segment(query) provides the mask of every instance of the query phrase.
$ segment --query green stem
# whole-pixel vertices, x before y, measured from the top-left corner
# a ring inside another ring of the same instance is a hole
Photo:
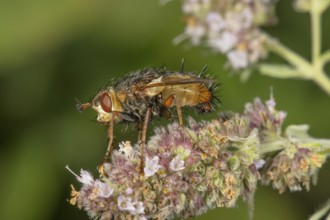
[[[310,217],[309,220],[319,220],[325,215],[326,215],[330,208],[330,200],[328,200],[325,205]]]
[[[329,96],[330,94],[330,81],[328,77],[324,71],[320,70],[319,72],[315,72],[315,74],[313,78],[314,82],[318,84]]]
[[[275,77],[284,78],[298,78],[312,80],[317,84],[330,96],[330,80],[327,75],[324,71],[323,68],[326,62],[330,60],[330,50],[325,53],[326,54],[321,55],[321,50],[322,46],[321,43],[322,39],[321,35],[321,16],[323,11],[325,7],[329,6],[330,0],[324,1],[326,0],[311,0],[311,6],[310,13],[311,19],[312,51],[312,57],[311,61],[309,61],[276,40],[265,34],[266,43],[269,51],[274,53],[281,57],[293,66],[279,65],[274,65],[273,67],[270,65],[260,65],[259,71],[266,75]],[[277,75],[276,72],[280,72]]]
[[[318,55],[313,55],[317,60],[312,63],[308,61],[287,47],[276,40],[267,35],[266,34],[266,39],[268,50],[276,54],[284,59],[292,65],[296,69],[295,76],[297,78],[314,80],[313,81],[317,84],[330,96],[330,80],[322,69],[321,57]],[[319,49],[317,49],[317,45],[314,53],[317,54]],[[284,78],[283,76],[280,78]]]
[[[319,3],[318,7],[319,5],[319,11],[322,13],[329,8],[330,4],[330,0],[319,0],[318,5]]]
[[[258,153],[261,155],[274,152],[285,149],[289,143],[286,142],[288,141],[283,138],[279,138],[281,139],[273,142],[263,143],[258,146]]]
[[[321,48],[321,23],[321,13],[318,7],[319,0],[312,0],[311,3],[312,7],[310,11],[311,20],[311,24],[312,44],[312,62],[314,66],[318,66],[319,64],[319,60]]]
[[[260,63],[258,67],[261,74],[267,75],[267,76],[285,79],[290,78],[297,78],[301,77],[301,73],[291,66],[287,65],[279,64],[274,64]]]
[[[321,59],[322,66],[323,65],[324,65],[328,62],[330,61],[330,49],[325,52],[323,54],[320,59]]]
[[[266,40],[268,48],[270,51],[278,55],[283,58],[293,66],[300,72],[301,76],[301,78],[308,79],[309,79],[313,78],[312,69],[312,67],[310,63],[305,59],[278,41],[266,35]]]

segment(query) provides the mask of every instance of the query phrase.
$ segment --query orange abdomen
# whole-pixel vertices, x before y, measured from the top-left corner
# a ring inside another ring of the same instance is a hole
[[[211,101],[212,97],[212,93],[205,84],[201,83],[190,83],[192,84],[188,84],[176,85],[166,86],[162,92],[161,91],[161,95],[164,101],[164,105],[167,107],[180,106],[178,107],[191,106],[196,106],[203,103],[208,103]]]

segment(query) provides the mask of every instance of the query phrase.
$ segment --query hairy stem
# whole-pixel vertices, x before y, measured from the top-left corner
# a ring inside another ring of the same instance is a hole
[[[263,143],[258,146],[258,153],[261,155],[268,154],[266,153],[271,153],[282,150],[285,148],[286,148],[286,144],[284,142],[288,143],[283,139],[285,138],[281,138],[281,139],[276,141],[267,143]]]

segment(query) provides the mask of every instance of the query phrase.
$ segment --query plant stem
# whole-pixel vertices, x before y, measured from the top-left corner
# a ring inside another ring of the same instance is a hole
[[[283,150],[287,146],[286,144],[287,140],[285,140],[284,138],[273,142],[263,143],[259,145],[258,149],[258,153],[261,155],[274,152],[281,150]]]
[[[310,63],[305,59],[278,41],[274,39],[267,35],[266,34],[266,38],[268,49],[272,52],[278,55],[283,58],[292,65],[300,72],[301,76],[301,78],[308,79],[309,79],[313,78],[312,69],[312,67]]]
[[[320,59],[321,43],[321,18],[321,13],[318,9],[318,4],[319,0],[312,0],[311,2],[311,6],[312,6],[310,11],[311,21],[312,47],[312,62],[314,66],[318,66],[319,64]]]
[[[330,61],[330,50],[321,55],[322,42],[321,23],[321,17],[325,7],[329,5],[329,0],[327,0],[327,3],[323,2],[325,0],[311,0],[311,7],[310,11],[311,21],[311,35],[312,41],[311,43],[312,57],[310,62],[278,41],[267,35],[265,35],[266,43],[269,51],[274,53],[281,57],[293,66],[279,65],[263,65],[261,64],[259,69],[261,73],[270,76],[282,78],[298,78],[312,80],[330,96],[330,80],[323,68],[326,62]],[[275,72],[279,72],[278,74]]]
[[[314,82],[318,84],[329,96],[330,94],[330,81],[325,72],[321,70],[319,72],[315,72],[314,79],[313,77]]]
[[[330,61],[330,49],[328,50],[322,54],[321,58],[320,58],[323,65],[327,64],[326,63]]]
[[[324,206],[320,209],[309,218],[309,220],[318,220],[320,219],[329,211],[330,207],[330,200],[328,200],[325,205],[322,205]]]
[[[315,55],[317,60],[312,63],[308,61],[278,41],[274,39],[267,35],[266,36],[266,40],[269,51],[274,53],[281,57],[291,64],[297,71],[296,78],[307,79],[313,80],[317,84],[330,96],[330,80],[322,69],[322,64],[320,55]],[[315,49],[316,52],[313,53],[317,54],[320,49]],[[262,71],[262,67],[260,70]],[[283,76],[280,78],[284,78]],[[318,46],[314,47],[317,48]]]

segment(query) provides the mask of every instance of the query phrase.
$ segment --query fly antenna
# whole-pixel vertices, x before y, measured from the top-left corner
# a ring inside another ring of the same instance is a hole
[[[77,103],[76,105],[76,109],[80,112],[82,112],[86,109],[91,106],[91,103],[86,103],[82,104],[76,97],[75,99]]]

